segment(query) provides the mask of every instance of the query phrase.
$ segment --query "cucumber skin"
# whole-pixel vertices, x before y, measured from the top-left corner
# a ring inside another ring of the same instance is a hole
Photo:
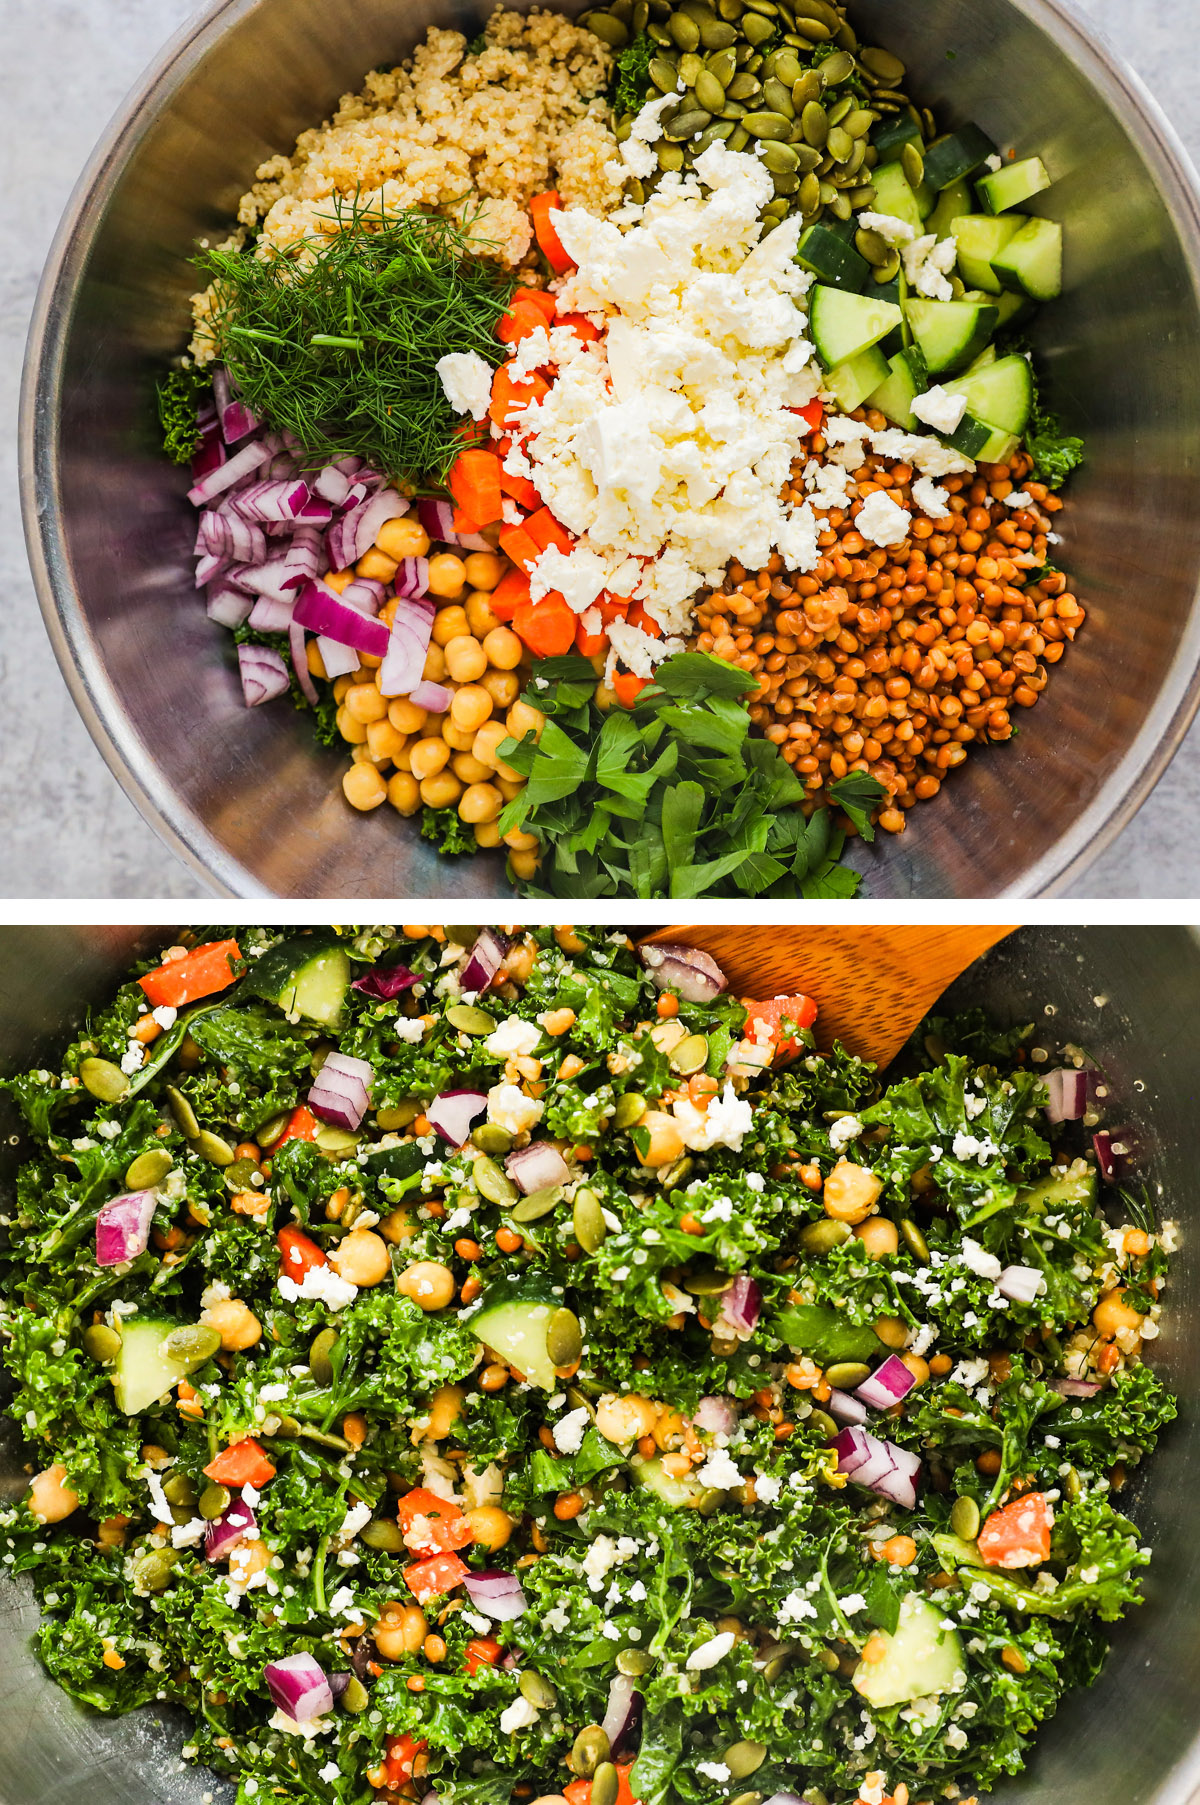
[[[998,150],[995,145],[975,124],[967,124],[928,147],[924,155],[925,179],[934,190],[941,191],[958,179],[973,175]]]
[[[900,159],[904,144],[911,143],[920,148],[922,135],[919,125],[910,117],[902,114],[880,127],[871,141],[878,154],[878,166]]]
[[[352,969],[342,942],[336,935],[318,932],[312,935],[294,937],[269,950],[253,963],[245,979],[247,990],[289,1011],[298,1011],[304,1018],[332,1028],[340,1024]]]
[[[889,163],[879,167],[873,172],[875,195],[871,210],[900,219],[919,236],[923,230],[923,219],[917,197],[897,163]]]
[[[860,292],[868,278],[869,266],[854,247],[839,235],[818,222],[806,230],[799,241],[794,260],[815,276],[818,282],[850,292]]]
[[[919,348],[915,345],[895,354],[889,361],[889,376],[867,399],[867,404],[883,413],[890,422],[904,431],[921,433],[926,429],[911,411],[911,401],[928,386],[925,360]]]
[[[1019,231],[1021,222],[1018,218],[996,218],[989,215],[966,214],[953,221],[952,234],[958,248],[959,271],[967,287],[1000,294],[1004,286],[992,265],[992,260]]]
[[[969,184],[964,177],[946,186],[939,194],[937,203],[927,221],[927,230],[932,232],[940,239],[952,235],[953,224],[956,219],[974,211]]]
[[[1029,364],[1023,356],[1012,354],[948,382],[945,386],[948,393],[961,396],[966,400],[968,411],[979,421],[999,431],[1021,435],[1026,429],[1033,408],[1034,385]]]

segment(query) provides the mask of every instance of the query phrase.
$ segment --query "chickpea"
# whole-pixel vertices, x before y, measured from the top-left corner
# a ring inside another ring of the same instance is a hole
[[[240,1586],[245,1587],[256,1574],[264,1571],[269,1567],[272,1557],[272,1550],[264,1541],[258,1540],[234,1546],[229,1555],[229,1576]]]
[[[452,772],[444,771],[423,780],[420,786],[421,797],[426,806],[436,809],[449,808],[457,803],[462,793],[463,787],[460,781]]]
[[[514,780],[510,780],[502,775],[498,769],[495,781],[506,801],[511,801],[520,793],[525,784],[525,778],[518,775]],[[525,848],[518,848],[515,850],[533,850]]]
[[[403,816],[412,816],[421,805],[419,784],[411,772],[397,771],[388,781],[386,787],[387,799]]]
[[[382,1218],[378,1225],[378,1232],[389,1244],[397,1245],[416,1234],[416,1228],[403,1205],[399,1205]]]
[[[531,729],[539,741],[546,719],[542,712],[521,700],[517,700],[509,709],[506,721],[509,733],[515,739],[520,742]]]
[[[491,697],[494,705],[498,709],[506,709],[516,701],[520,690],[520,678],[515,671],[488,669],[480,680],[482,686]]]
[[[408,697],[396,697],[389,702],[387,711],[389,722],[402,734],[417,734],[425,726],[427,715],[425,710],[416,706]]]
[[[600,1399],[596,1409],[596,1427],[602,1436],[620,1446],[628,1446],[643,1436],[651,1434],[659,1413],[656,1405],[648,1398],[640,1394],[608,1394]]]
[[[913,1375],[916,1385],[920,1386],[928,1381],[931,1369],[929,1363],[921,1356],[909,1351],[900,1354],[901,1362]]]
[[[376,536],[375,547],[386,556],[398,562],[406,558],[422,557],[428,554],[430,543],[429,537],[417,518],[411,514],[385,523]]]
[[[476,684],[468,684],[456,691],[451,703],[450,713],[453,724],[462,731],[474,734],[493,712],[493,700],[485,688]]]
[[[685,1428],[684,1419],[678,1411],[666,1410],[658,1417],[652,1432],[654,1442],[660,1451],[670,1451],[681,1446],[684,1438]]]
[[[504,799],[499,790],[490,783],[480,781],[470,784],[461,797],[458,807],[460,819],[472,825],[495,820],[504,806]]]
[[[390,719],[386,718],[369,722],[367,730],[367,750],[375,762],[384,762],[390,760],[405,749],[407,742],[407,736],[395,728]]]
[[[438,553],[429,560],[428,583],[429,593],[442,597],[453,597],[460,594],[466,582],[466,572],[463,560],[452,553]]]
[[[515,852],[536,851],[541,844],[537,837],[520,829],[514,829],[503,836],[504,843]]]
[[[66,1466],[57,1462],[36,1475],[31,1484],[27,1502],[30,1510],[37,1520],[45,1524],[57,1523],[69,1517],[79,1505],[79,1495],[66,1484]]]
[[[491,769],[474,757],[472,751],[465,750],[455,753],[451,760],[451,768],[456,776],[468,786],[487,782],[492,774]]]
[[[452,638],[444,648],[448,675],[457,683],[468,684],[482,676],[488,665],[487,655],[481,643],[469,633]]]
[[[909,1567],[917,1558],[917,1546],[913,1537],[903,1534],[899,1534],[889,1538],[878,1547],[878,1557],[892,1565],[902,1567]]]
[[[864,1222],[855,1231],[855,1238],[859,1239],[869,1256],[874,1259],[896,1253],[898,1249],[898,1232],[895,1224],[885,1217],[875,1216]]]
[[[837,1220],[855,1224],[863,1222],[874,1210],[883,1187],[882,1181],[867,1169],[841,1158],[826,1179],[823,1194],[824,1209],[827,1215]]]
[[[473,1541],[489,1551],[495,1551],[506,1545],[512,1534],[513,1520],[505,1511],[496,1506],[482,1506],[466,1513],[466,1522],[470,1525]]]
[[[465,609],[459,604],[443,606],[436,614],[431,634],[432,642],[438,645],[444,652],[451,639],[467,635],[469,630]]]
[[[262,1337],[262,1328],[259,1320],[241,1299],[231,1298],[214,1303],[201,1313],[200,1321],[220,1335],[222,1349],[226,1351],[243,1351],[256,1345]]]
[[[419,782],[442,771],[449,761],[450,749],[441,738],[426,737],[418,740],[410,749],[411,773]]]
[[[389,705],[374,683],[359,683],[347,690],[342,706],[353,719],[364,725],[385,718]]]
[[[403,1660],[407,1655],[415,1655],[420,1649],[428,1632],[428,1624],[422,1611],[415,1605],[405,1605],[399,1602],[391,1602],[384,1606],[383,1614],[376,1624],[373,1633],[373,1638],[380,1653],[386,1660],[396,1662]]]
[[[491,718],[476,731],[471,749],[474,756],[480,763],[501,774],[515,778],[518,774],[509,766],[499,759],[498,748],[509,736],[508,728],[503,721]]]
[[[370,1229],[353,1229],[334,1246],[329,1255],[330,1262],[339,1276],[348,1282],[362,1288],[374,1286],[390,1275],[391,1267],[387,1241]]]
[[[329,678],[317,639],[311,639],[306,644],[305,653],[308,669],[312,675],[324,679]]]
[[[639,1162],[650,1169],[670,1164],[682,1156],[685,1145],[682,1130],[679,1123],[673,1115],[661,1110],[648,1110],[642,1117],[638,1126],[649,1131],[650,1141],[648,1149],[645,1153],[638,1152]]]
[[[390,583],[396,575],[397,561],[373,547],[355,564],[355,571],[357,576]]]
[[[539,862],[539,854],[532,851],[518,851],[511,853],[509,861],[515,877],[525,880],[530,880],[536,874]]]
[[[1125,1302],[1126,1293],[1123,1287],[1107,1292],[1098,1302],[1093,1312],[1092,1321],[1099,1335],[1106,1340],[1111,1340],[1122,1330],[1140,1335],[1144,1319],[1142,1315]]]
[[[354,807],[362,811],[368,811],[380,805],[387,797],[387,783],[372,763],[357,763],[343,774],[342,787],[346,800]]]
[[[444,654],[441,645],[433,640],[428,648],[425,663],[423,667],[423,676],[430,681],[440,683],[444,680],[446,673]]]
[[[333,695],[336,702],[341,705],[349,688],[353,686],[357,678],[345,672],[333,681]]]
[[[497,819],[492,821],[474,824],[473,830],[477,845],[485,849],[493,849],[500,845],[499,825]]]
[[[514,670],[520,664],[523,653],[522,643],[518,636],[505,625],[497,625],[483,637],[483,647],[489,663],[499,670]]]
[[[474,552],[467,557],[464,568],[466,581],[476,590],[491,592],[497,587],[507,568],[507,560],[495,553],[487,552]]]
[[[343,705],[337,709],[335,719],[338,731],[343,740],[351,744],[361,744],[366,742],[366,725],[356,720]]]
[[[388,758],[376,757],[372,752],[369,743],[355,745],[351,751],[351,764],[370,764],[376,766],[390,762]]]
[[[336,593],[340,595],[356,577],[353,569],[347,568],[338,572],[328,573],[322,580]]]
[[[499,620],[491,605],[490,596],[482,591],[474,591],[468,595],[465,606],[469,626],[472,633],[481,642],[485,636],[499,625]]]
[[[445,1309],[453,1299],[455,1291],[454,1275],[449,1268],[439,1262],[421,1261],[408,1268],[398,1277],[397,1286],[402,1294],[409,1297],[427,1312]]]
[[[439,1387],[432,1397],[429,1416],[427,1420],[426,1433],[431,1440],[444,1440],[461,1416],[466,1393],[460,1385],[447,1384]]]
[[[886,1346],[898,1350],[904,1348],[908,1337],[907,1327],[901,1319],[893,1317],[881,1317],[873,1324],[876,1335]]]

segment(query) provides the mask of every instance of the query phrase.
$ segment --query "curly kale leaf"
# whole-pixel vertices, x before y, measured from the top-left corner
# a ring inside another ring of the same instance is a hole
[[[614,59],[612,103],[616,113],[637,112],[643,105],[650,87],[649,65],[656,52],[656,47],[646,32],[641,32]]]
[[[1021,1046],[1033,1033],[1033,1024],[1019,1024],[1010,1028],[1001,1028],[990,1014],[982,1008],[972,1008],[950,1016],[930,1015],[916,1029],[906,1048],[907,1055],[922,1068],[939,1065],[947,1053],[961,1054],[976,1064],[992,1065],[1002,1070],[1010,1069]]]
[[[1036,404],[1025,437],[1026,448],[1034,462],[1034,478],[1054,490],[1061,488],[1071,473],[1083,463],[1085,456],[1082,438],[1063,433],[1058,416]]]
[[[421,836],[434,844],[442,856],[453,857],[476,853],[479,848],[472,828],[461,820],[455,810],[424,808],[422,814]]]
[[[193,366],[170,371],[157,386],[157,405],[165,452],[172,461],[181,465],[189,464],[199,447],[201,438],[198,422],[199,401],[211,393],[211,378]]]
[[[1160,1432],[1178,1413],[1175,1399],[1152,1368],[1143,1364],[1119,1371],[1104,1389],[1087,1399],[1070,1399],[1056,1418],[1052,1428],[1077,1465],[1084,1462],[1097,1469],[1107,1468],[1119,1459],[1126,1461],[1153,1450]]]

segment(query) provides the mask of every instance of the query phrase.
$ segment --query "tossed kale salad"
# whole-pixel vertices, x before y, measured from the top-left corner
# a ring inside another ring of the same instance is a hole
[[[27,1156],[4,1214],[3,1347],[10,1419],[28,1454],[29,1494],[0,1515],[0,1552],[10,1572],[30,1575],[41,1603],[40,1660],[67,1692],[103,1713],[177,1700],[194,1714],[185,1756],[237,1779],[239,1799],[620,1805],[930,1802],[977,1792],[1016,1770],[1066,1691],[1093,1681],[1151,1554],[1117,1496],[1175,1408],[1150,1363],[1173,1227],[1099,1178],[1092,1138],[1106,1090],[1082,1055],[970,1020],[941,1020],[916,1037],[887,1083],[843,1049],[816,1055],[809,999],[739,1002],[710,958],[686,947],[638,951],[610,930],[388,928],[186,933],[90,1017],[60,1064],[6,1081],[27,1125]]]

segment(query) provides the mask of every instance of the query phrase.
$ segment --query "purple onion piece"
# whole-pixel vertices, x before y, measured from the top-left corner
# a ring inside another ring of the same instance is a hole
[[[630,1678],[619,1674],[611,1680],[607,1708],[601,1725],[609,1740],[612,1758],[618,1758],[632,1751],[640,1741],[640,1729],[643,1701]]]
[[[1130,1126],[1096,1132],[1092,1138],[1101,1175],[1105,1182],[1116,1182],[1127,1176],[1130,1170],[1139,1163],[1142,1153],[1140,1138],[1137,1130]]]
[[[703,950],[680,943],[659,942],[640,946],[639,956],[653,984],[660,990],[673,990],[686,1001],[699,1003],[711,1001],[727,987],[726,976],[717,963]]]
[[[757,1326],[762,1306],[762,1292],[756,1281],[745,1274],[738,1274],[728,1289],[722,1295],[721,1310],[713,1329],[716,1333],[724,1331],[740,1339],[750,1336]]]
[[[264,1666],[264,1677],[272,1699],[278,1708],[297,1723],[308,1723],[333,1709],[333,1696],[327,1677],[313,1655],[299,1652]]]
[[[1010,1265],[1005,1267],[998,1278],[996,1287],[999,1293],[1011,1301],[1027,1304],[1034,1302],[1043,1286],[1043,1274],[1039,1268],[1020,1265]]]
[[[219,1517],[207,1524],[205,1532],[205,1557],[210,1562],[216,1562],[225,1558],[241,1541],[247,1531],[252,1530],[257,1526],[254,1511],[240,1497],[233,1500]]]
[[[1064,1397],[1079,1399],[1089,1399],[1103,1389],[1101,1382],[1064,1377],[1057,1377],[1049,1381],[1050,1388]]]
[[[253,707],[274,699],[286,693],[291,685],[288,671],[280,654],[272,649],[249,644],[238,646],[239,671],[246,707]]]
[[[481,1092],[463,1089],[442,1093],[434,1099],[425,1112],[431,1124],[440,1135],[453,1146],[462,1146],[469,1137],[473,1124],[487,1109],[487,1096]]]
[[[523,1615],[528,1606],[519,1577],[495,1569],[477,1573],[468,1573],[463,1584],[474,1605],[494,1621],[511,1621]]]
[[[855,1425],[863,1425],[868,1419],[868,1411],[866,1405],[857,1397],[852,1394],[833,1388],[825,1405],[828,1411],[837,1420]]]
[[[392,1000],[417,983],[417,976],[403,963],[397,961],[387,964],[376,965],[352,983],[352,988],[368,996],[381,1000]]]
[[[889,1409],[902,1400],[916,1383],[916,1378],[897,1354],[891,1354],[855,1391],[855,1397],[874,1409]]]
[[[99,1211],[96,1226],[96,1258],[98,1266],[107,1267],[130,1262],[147,1249],[158,1192],[148,1189],[121,1195],[105,1203]]]
[[[537,1141],[508,1155],[505,1160],[505,1171],[524,1196],[564,1185],[570,1181],[570,1171],[561,1154],[548,1141]]]
[[[479,994],[486,990],[491,984],[509,949],[509,940],[496,929],[484,928],[476,940],[460,976],[461,990]]]
[[[732,1435],[737,1422],[737,1413],[735,1405],[729,1399],[708,1395],[700,1400],[692,1419],[696,1427],[710,1433]]]
[[[1047,1119],[1052,1125],[1067,1120],[1078,1120],[1083,1116],[1087,1107],[1089,1086],[1087,1069],[1060,1068],[1045,1074],[1044,1080],[1049,1095],[1045,1110]]]

